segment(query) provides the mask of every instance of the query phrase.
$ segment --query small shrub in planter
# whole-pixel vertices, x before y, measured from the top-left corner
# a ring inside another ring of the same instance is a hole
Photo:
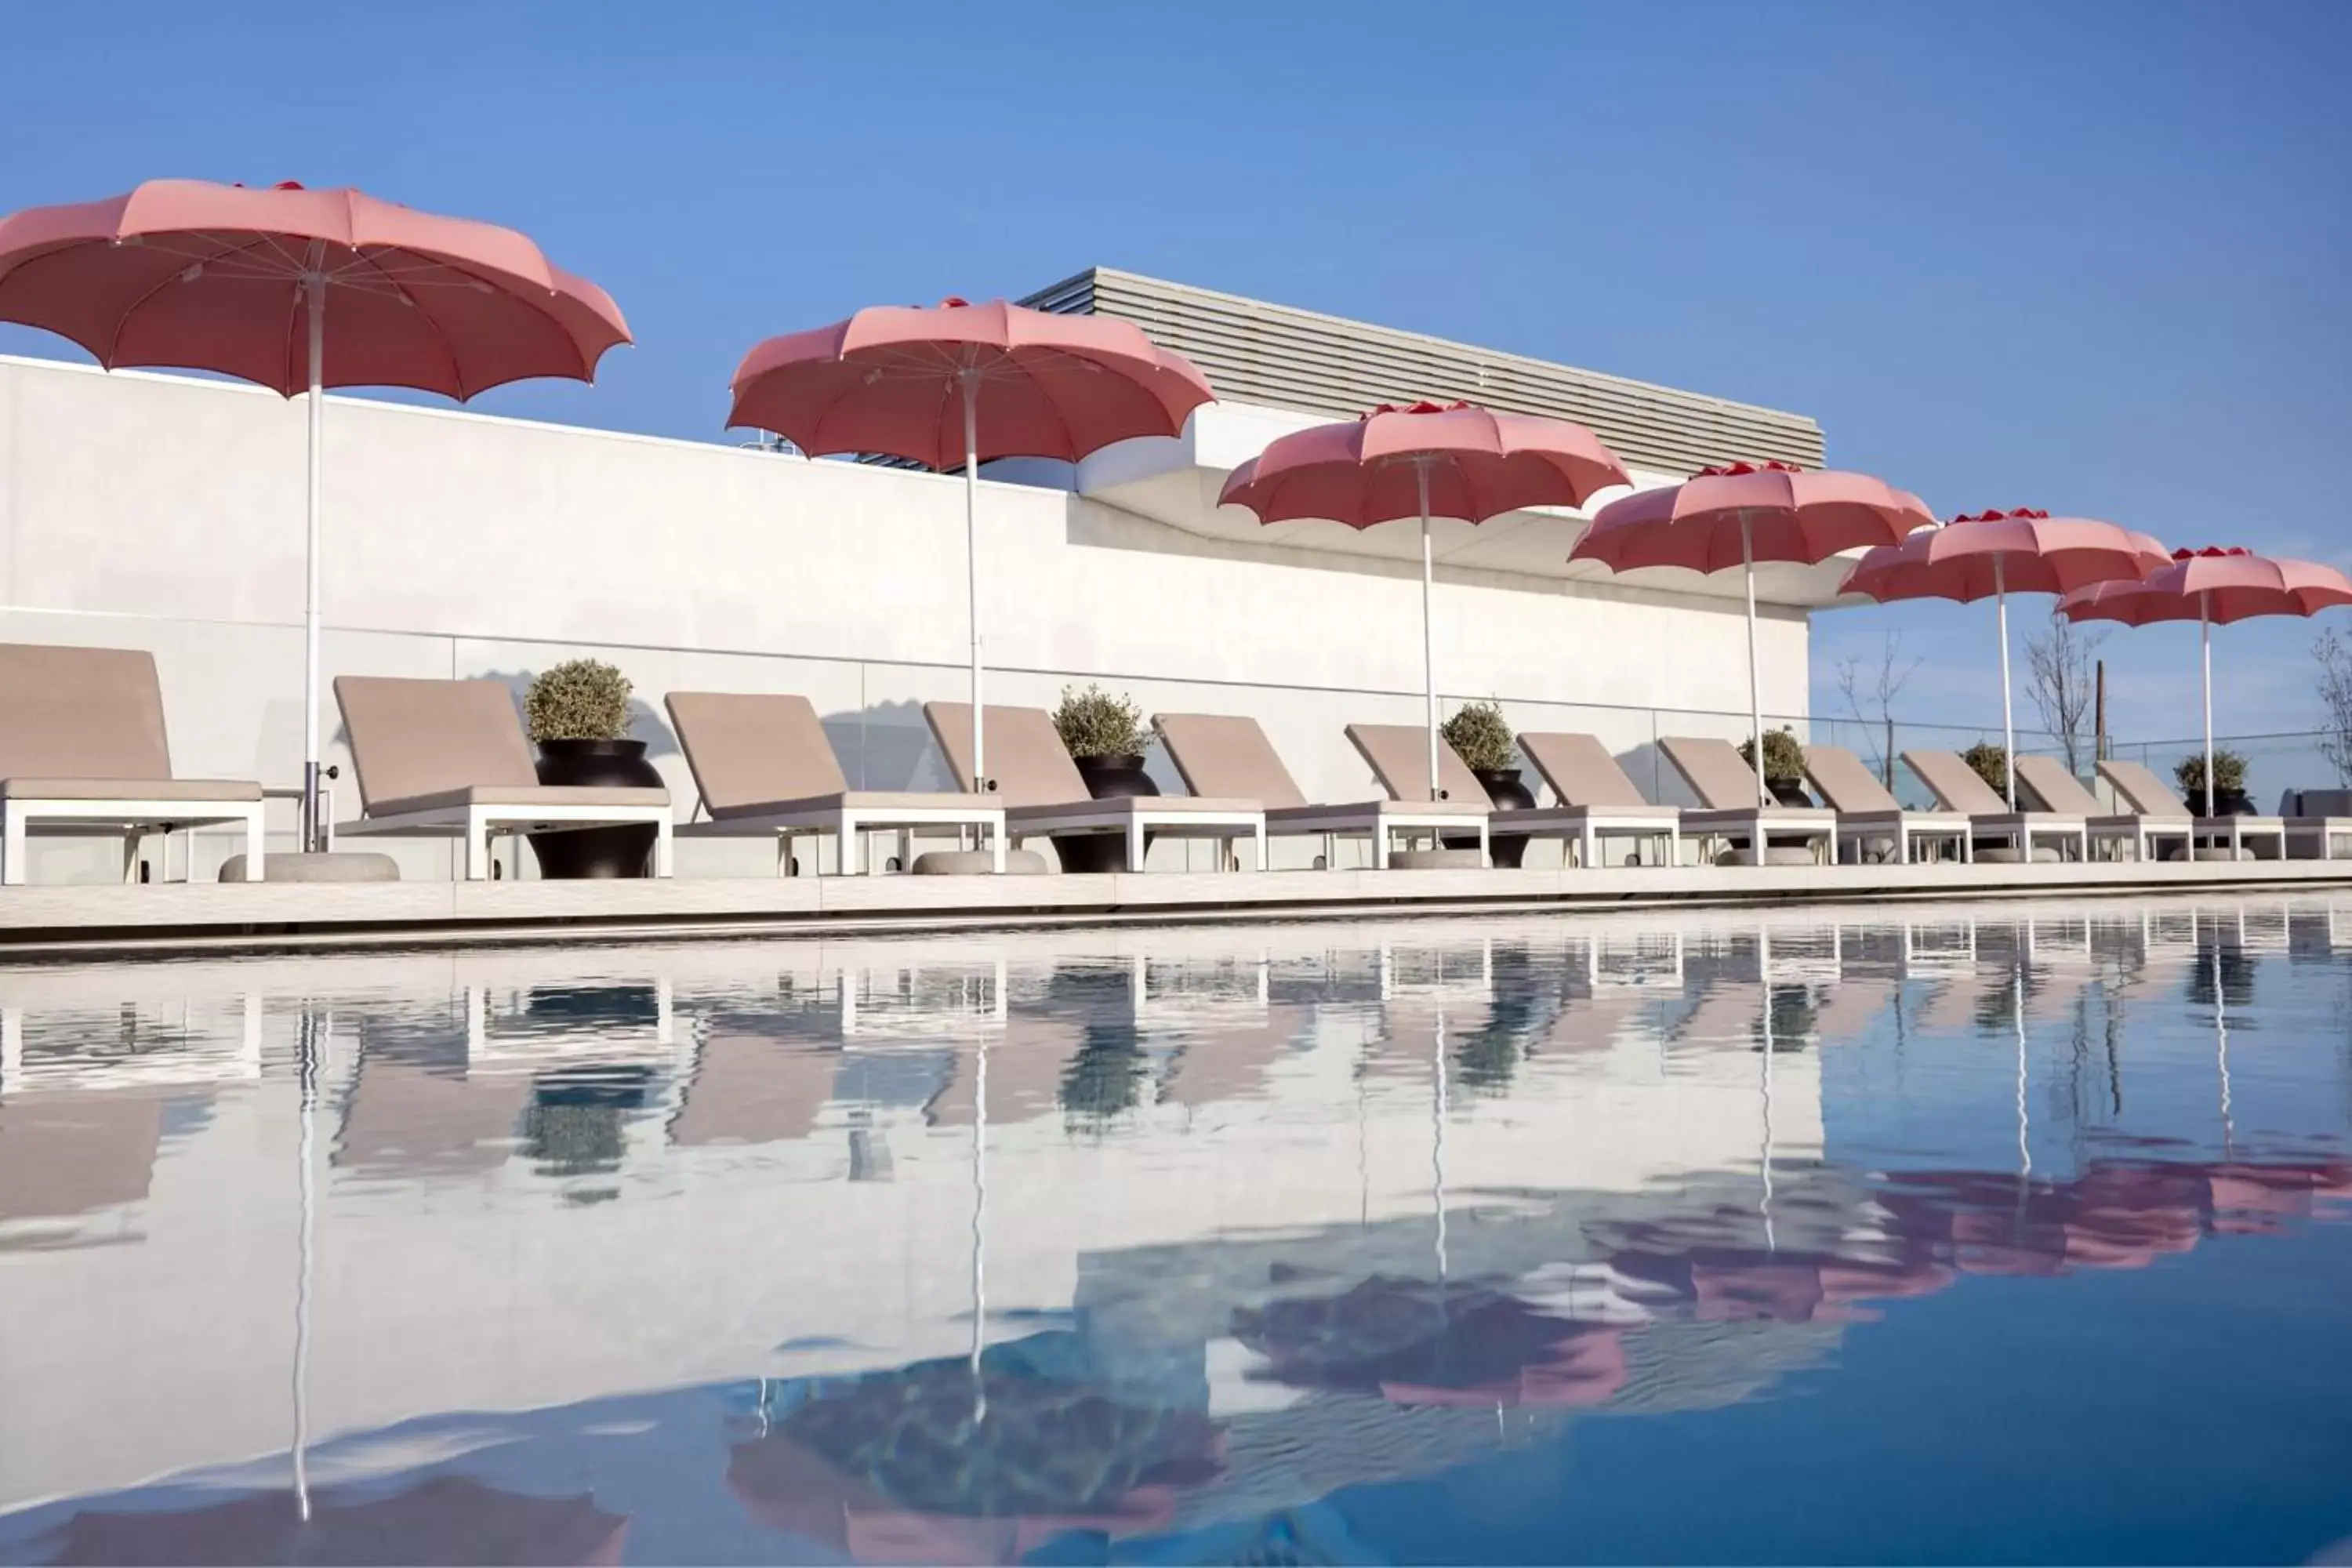
[[[1995,791],[2006,798],[2009,781],[2007,752],[2002,746],[1989,742],[1979,742],[1967,750],[1962,755],[1963,762]]]
[[[1149,740],[1139,707],[1129,699],[1107,693],[1092,683],[1082,691],[1066,686],[1052,718],[1057,732],[1073,759],[1141,758],[1148,749]]]
[[[2243,755],[2222,747],[2214,751],[2214,791],[2217,800],[2243,794],[2247,774],[2247,761]],[[2175,769],[2175,780],[2180,792],[2192,806],[2201,811],[2205,784],[2205,759],[2201,752],[2180,759]]]
[[[615,667],[595,659],[579,658],[560,663],[540,673],[530,683],[524,703],[529,737],[535,742],[571,740],[608,741],[622,739],[628,727],[628,705],[634,686]]]
[[[1441,736],[1474,772],[1484,773],[1503,772],[1513,766],[1517,752],[1516,737],[1496,702],[1488,700],[1469,702],[1457,709],[1441,726]]]
[[[1766,782],[1771,785],[1801,785],[1805,775],[1801,745],[1791,728],[1784,727],[1764,733]],[[1753,739],[1740,742],[1738,749],[1740,757],[1751,769],[1756,765]]]

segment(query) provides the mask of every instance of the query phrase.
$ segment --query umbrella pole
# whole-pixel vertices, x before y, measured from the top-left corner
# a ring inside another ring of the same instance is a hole
[[[304,278],[308,321],[308,468],[307,480],[304,727],[305,757],[299,848],[305,853],[323,848],[324,832],[320,808],[320,688],[321,658],[320,573],[323,361],[325,278],[314,269]]]
[[[1443,797],[1440,788],[1438,706],[1433,665],[1433,635],[1432,624],[1432,588],[1433,563],[1431,532],[1428,466],[1424,461],[1415,463],[1419,494],[1422,554],[1422,588],[1424,650],[1425,720],[1427,733],[1428,799],[1433,802]]]
[[[2210,819],[2215,816],[2214,751],[2212,734],[2211,679],[2210,629],[2210,594],[2200,593],[2200,652],[2202,668],[2204,759],[2204,815]]]
[[[1746,612],[1754,759],[1759,806],[1770,805],[1766,780],[1766,752],[1760,709],[1760,679],[1758,662],[1757,622],[1751,519],[1744,510],[1740,515],[1742,554],[1746,591]],[[1760,865],[1768,858],[1762,844],[1755,845],[1757,862]]]
[[[966,461],[964,470],[967,526],[968,605],[973,780],[971,786],[975,793],[987,793],[984,757],[982,637],[977,562],[976,516],[977,498],[977,429],[976,405],[980,381],[975,369],[967,368],[961,374]]]
[[[2004,731],[2003,763],[2008,808],[2013,813],[2017,808],[2010,638],[2006,608],[2005,576],[2002,559],[1995,554],[1993,567],[1996,594],[2002,692]]]

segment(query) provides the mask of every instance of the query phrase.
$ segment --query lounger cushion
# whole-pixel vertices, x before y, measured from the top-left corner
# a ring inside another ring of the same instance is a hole
[[[708,812],[714,820],[778,810],[778,804],[812,802],[846,791],[849,785],[813,704],[804,697],[795,694],[672,691],[664,700]]]
[[[1430,801],[1428,731],[1421,725],[1349,724],[1346,734],[1372,769],[1381,787],[1399,802],[1426,804]],[[1441,740],[1436,747],[1440,799],[1448,802],[1466,802],[1484,807],[1491,805],[1479,781],[1451,746]]]
[[[1620,807],[1631,810],[1648,808],[1647,801],[1595,735],[1573,732],[1520,734],[1520,749],[1531,759],[1563,805],[1597,809]]]
[[[1040,805],[1087,798],[1086,785],[1045,710],[991,704],[987,707],[984,736],[985,765],[993,791],[1007,806]],[[969,704],[941,701],[924,704],[925,717],[948,762],[950,775],[961,782],[972,777],[971,710]]]
[[[668,806],[669,797],[667,789],[610,786],[475,785],[413,797],[371,803],[368,815],[375,818],[425,811],[478,806],[527,808],[541,807],[598,807],[636,809]]]
[[[2106,814],[2095,796],[2083,787],[2063,761],[2050,756],[2021,756],[2016,759],[2016,779],[2021,793],[2021,803],[2056,814],[2089,817]],[[2168,815],[2179,815],[2176,808],[2168,810]]]
[[[977,813],[998,809],[1002,804],[993,797],[967,793],[930,792],[843,791],[799,799],[743,803],[724,806],[709,805],[712,820],[723,821],[795,814],[835,811],[882,812],[899,810],[966,810]]]
[[[1659,749],[1706,808],[1714,810],[1740,809],[1756,800],[1758,791],[1756,769],[1741,759],[1735,745],[1722,739],[1697,737],[1666,737],[1658,742]]]
[[[252,803],[263,799],[261,784],[249,781],[102,778],[12,778],[0,781],[0,798],[23,800],[93,801],[140,800],[201,803]]]
[[[1302,806],[1308,804],[1255,720],[1244,716],[1192,714],[1159,714],[1152,721],[1171,760],[1189,790],[1257,800],[1270,809]]]
[[[1814,744],[1802,747],[1805,770],[1823,803],[1843,815],[1890,816],[1900,811],[1900,804],[1883,783],[1851,750],[1829,744]]]
[[[362,810],[369,815],[416,809],[415,802],[441,797],[471,787],[538,787],[536,771],[512,690],[497,680],[408,679],[339,676],[332,684],[349,736]]]
[[[152,653],[136,649],[0,644],[0,776],[18,778],[139,780],[167,778],[172,774],[158,676]]]

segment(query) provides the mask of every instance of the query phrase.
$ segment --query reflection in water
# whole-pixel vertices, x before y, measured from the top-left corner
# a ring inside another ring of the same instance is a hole
[[[1857,1498],[2002,1495],[2008,1511],[1973,1525],[1969,1556],[2301,1558],[2352,1530],[2337,1476],[2352,1366],[2340,1330],[2352,1205],[2352,912],[2312,901],[1913,910],[1904,920],[1648,916],[336,957],[0,972],[1,1562],[833,1561],[1901,1558],[1950,1552],[1932,1506],[1877,1510]],[[2140,1405],[2145,1388],[2200,1423],[2190,1455]]]

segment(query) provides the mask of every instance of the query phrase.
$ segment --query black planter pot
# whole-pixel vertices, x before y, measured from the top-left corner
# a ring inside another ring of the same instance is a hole
[[[1083,757],[1073,760],[1093,799],[1105,799],[1157,796],[1160,791],[1144,771],[1144,759],[1140,756],[1124,757]],[[1054,836],[1051,841],[1066,872],[1114,872],[1125,869],[1125,841],[1119,834],[1070,834]]]
[[[1534,795],[1524,785],[1520,768],[1472,770],[1492,805],[1498,809],[1530,809],[1536,805]],[[1489,858],[1496,868],[1520,868],[1528,840],[1524,834],[1489,834]],[[1447,848],[1476,848],[1477,841],[1474,836],[1450,835],[1442,840]]]
[[[2216,816],[2255,815],[2254,805],[2244,789],[2216,788],[2214,796]],[[2191,808],[2202,811],[2202,790],[2190,795]]]
[[[528,834],[543,877],[552,879],[623,879],[646,876],[657,830],[648,824]],[[645,757],[646,742],[636,740],[552,740],[539,742],[536,773],[541,784],[599,787],[662,787],[660,773]]]

